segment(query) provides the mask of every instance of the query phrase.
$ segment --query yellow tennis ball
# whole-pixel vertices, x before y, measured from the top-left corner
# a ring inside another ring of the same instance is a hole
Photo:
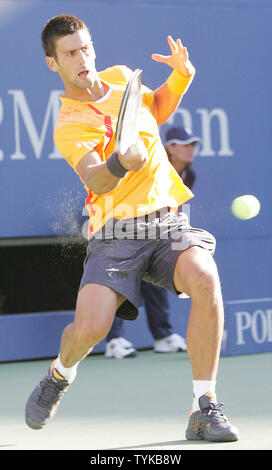
[[[240,219],[245,220],[252,218],[258,215],[259,212],[261,207],[259,200],[254,196],[252,195],[244,195],[234,199],[231,206],[231,209],[234,216]]]

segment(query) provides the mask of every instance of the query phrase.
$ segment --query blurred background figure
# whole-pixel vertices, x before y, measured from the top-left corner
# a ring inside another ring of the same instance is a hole
[[[182,179],[186,186],[192,189],[196,178],[196,173],[191,167],[196,151],[196,145],[201,143],[201,139],[198,137],[193,135],[193,133],[191,129],[180,126],[181,127],[172,127],[167,131],[165,139],[165,148],[170,162],[176,170]]]
[[[144,304],[147,316],[147,320],[150,331],[154,339],[154,351],[160,353],[187,351],[185,339],[181,336],[173,332],[173,328],[170,321],[170,312],[169,307],[168,294],[166,290],[160,287],[141,281],[141,287],[142,303]],[[106,340],[105,356],[109,358],[130,358],[136,356],[137,351],[131,342],[124,338],[125,334],[124,329],[124,321],[116,316]]]
[[[141,286],[142,302],[144,303],[147,316],[148,327],[154,339],[154,351],[159,353],[178,352],[187,350],[185,338],[173,331],[173,327],[170,320],[170,314],[168,296],[168,292],[164,289],[142,281]],[[196,145],[201,143],[201,139],[193,134],[191,129],[182,126],[178,127],[170,127],[166,134],[165,148],[170,162],[188,187],[192,190],[196,177],[195,171],[191,167],[196,151]],[[106,339],[105,356],[108,358],[130,358],[137,356],[137,351],[133,344],[125,338],[124,323],[122,319],[115,317],[112,327]]]

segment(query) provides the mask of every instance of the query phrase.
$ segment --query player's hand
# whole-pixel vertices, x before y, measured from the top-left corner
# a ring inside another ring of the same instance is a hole
[[[180,39],[175,40],[169,35],[167,38],[171,52],[171,55],[152,54],[152,59],[158,62],[165,63],[185,76],[191,76],[194,72],[194,67],[191,63],[189,59],[189,55],[186,47],[183,47]]]
[[[136,172],[140,170],[140,169],[144,167],[148,159],[148,153],[146,148],[143,142],[139,139],[139,140],[136,145],[132,145],[123,155],[119,154],[118,157],[120,163],[126,170]]]

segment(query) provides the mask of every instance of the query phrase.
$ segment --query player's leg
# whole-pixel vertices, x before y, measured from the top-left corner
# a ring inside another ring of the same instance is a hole
[[[192,302],[187,332],[187,348],[192,367],[194,380],[216,380],[224,320],[224,313],[220,282],[216,265],[212,257],[208,251],[196,246],[194,246],[184,251],[179,257],[177,261],[174,273],[174,284],[177,291],[184,292],[191,297]]]
[[[179,255],[174,272],[174,284],[177,291],[187,293],[191,298],[191,308],[187,332],[187,349],[192,368],[194,396],[192,412],[186,434],[187,439],[205,439],[215,441],[230,441],[238,439],[238,430],[229,423],[216,403],[216,396],[215,389],[220,352],[224,321],[224,313],[220,281],[216,265],[209,251],[194,245]]]
[[[33,391],[28,400],[26,407],[26,421],[28,425],[34,429],[39,429],[45,426],[49,420],[55,413],[60,400],[63,394],[75,378],[77,365],[92,349],[97,344],[106,336],[114,319],[115,313],[119,306],[124,301],[123,297],[108,287],[102,285],[90,283],[81,288],[78,295],[74,322],[68,325],[64,330],[62,337],[59,357],[51,365],[48,372]]]
[[[89,283],[82,287],[78,295],[74,322],[67,326],[63,333],[61,342],[60,355],[61,361],[64,367],[71,367],[80,361],[90,353],[94,346],[100,342],[108,333],[111,327],[116,311],[121,303],[123,302],[124,298],[108,287],[102,285]]]

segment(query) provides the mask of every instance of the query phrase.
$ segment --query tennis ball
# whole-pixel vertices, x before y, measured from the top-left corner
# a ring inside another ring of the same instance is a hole
[[[252,218],[258,215],[261,206],[259,201],[255,196],[251,195],[244,195],[234,199],[231,206],[231,209],[234,216],[240,219],[245,220]]]

